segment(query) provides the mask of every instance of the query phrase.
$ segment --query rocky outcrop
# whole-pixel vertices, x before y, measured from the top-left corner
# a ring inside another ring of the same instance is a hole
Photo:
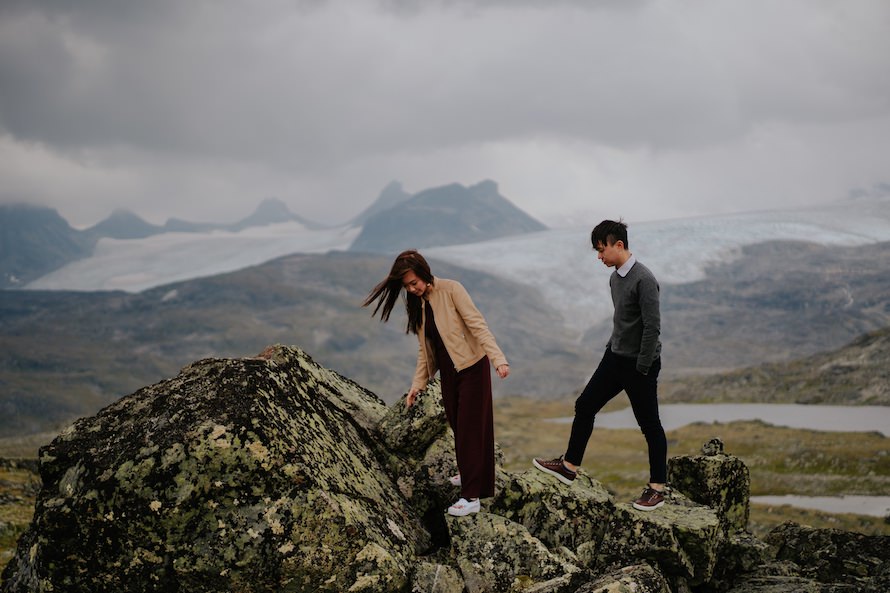
[[[686,456],[671,458],[668,463],[669,480],[673,488],[685,494],[698,503],[714,508],[719,515],[721,528],[726,535],[747,529],[749,517],[750,477],[748,469],[739,458],[725,454],[723,443],[718,439],[713,439],[702,446],[702,456]]]
[[[646,514],[613,499],[600,483],[583,474],[569,487],[535,471],[497,472],[497,496],[484,501],[482,513],[461,518],[446,517],[443,510],[459,494],[446,478],[455,472],[453,446],[435,385],[410,409],[400,402],[388,407],[368,390],[315,363],[300,349],[276,346],[253,358],[197,361],[176,377],[142,389],[67,429],[40,453],[41,486],[32,523],[3,574],[2,591],[223,591],[480,592],[593,593],[630,591],[660,593],[773,591],[778,579],[811,584],[814,591],[876,586],[887,581],[886,558],[873,550],[887,544],[784,528],[773,533],[765,543],[747,533],[747,471],[740,461],[720,449],[705,455],[671,460],[671,479],[679,486],[662,508]],[[852,546],[858,559],[845,562],[845,549]]]

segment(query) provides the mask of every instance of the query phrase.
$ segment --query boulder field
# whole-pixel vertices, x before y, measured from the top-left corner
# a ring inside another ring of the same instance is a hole
[[[670,458],[668,471],[673,490],[664,507],[645,513],[612,498],[604,486],[584,473],[569,487],[533,469],[514,473],[498,467],[496,496],[483,500],[482,513],[458,518],[444,514],[459,492],[446,479],[456,471],[452,441],[435,383],[410,409],[401,400],[390,406],[357,383],[317,364],[299,348],[277,345],[252,358],[199,360],[172,377],[126,396],[93,416],[78,420],[39,452],[41,484],[32,523],[3,574],[2,593],[73,591],[92,592],[405,592],[663,593],[890,592],[890,538],[784,524],[760,541],[747,531],[750,482],[747,467],[716,439],[704,445],[700,455]]]

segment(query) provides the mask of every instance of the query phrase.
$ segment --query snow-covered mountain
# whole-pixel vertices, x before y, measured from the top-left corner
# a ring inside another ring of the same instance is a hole
[[[27,285],[28,289],[73,290],[121,290],[134,292],[175,281],[233,271],[291,253],[318,253],[346,249],[361,230],[359,226],[314,230],[294,222],[247,229],[240,232],[168,233],[137,240],[100,240],[92,257],[76,261]],[[703,278],[708,265],[739,258],[742,246],[778,240],[800,240],[826,245],[851,246],[890,240],[890,196],[884,195],[847,200],[828,206],[803,210],[767,211],[708,217],[641,222],[628,221],[631,252],[653,270],[663,284],[684,283]],[[608,270],[598,261],[590,245],[589,236],[591,225],[542,231],[478,243],[425,249],[427,257],[481,270],[536,287],[564,316],[567,326],[582,329],[610,315],[611,305],[607,289]]]

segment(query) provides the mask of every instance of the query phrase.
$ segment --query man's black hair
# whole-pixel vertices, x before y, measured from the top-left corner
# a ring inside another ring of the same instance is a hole
[[[622,221],[605,220],[595,226],[591,233],[591,242],[594,250],[601,244],[605,246],[612,245],[618,241],[622,241],[625,249],[629,249],[627,233],[627,225]]]

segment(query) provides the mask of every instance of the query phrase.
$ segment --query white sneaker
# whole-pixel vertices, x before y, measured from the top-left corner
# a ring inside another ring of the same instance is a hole
[[[456,475],[449,477],[449,481],[453,486],[457,486],[457,487],[461,486],[462,483],[460,474],[456,474]]]
[[[454,516],[465,516],[472,513],[476,513],[480,511],[481,505],[479,499],[468,501],[462,498],[448,508],[448,514]]]

